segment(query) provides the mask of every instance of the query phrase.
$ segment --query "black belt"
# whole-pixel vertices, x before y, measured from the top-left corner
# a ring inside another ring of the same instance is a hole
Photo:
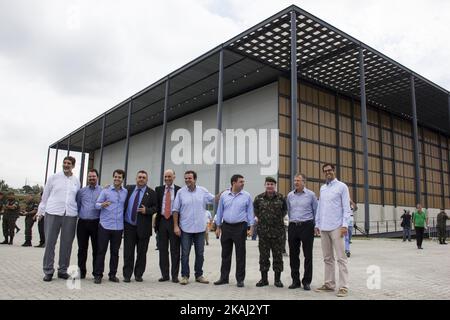
[[[302,221],[293,221],[288,224],[292,225],[290,224],[294,225],[299,226],[312,223],[314,222],[313,218],[312,220]]]
[[[229,223],[225,221],[223,221],[223,224],[231,226],[235,226],[240,225],[244,223],[246,223],[246,221],[244,221],[236,223]]]

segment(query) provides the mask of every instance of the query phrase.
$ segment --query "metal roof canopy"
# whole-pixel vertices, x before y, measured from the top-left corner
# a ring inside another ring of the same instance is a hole
[[[85,152],[89,152],[100,148],[103,116],[106,116],[105,138],[104,142],[105,146],[126,138],[127,126],[128,104],[132,101],[131,136],[163,124],[165,85],[166,79],[170,80],[168,118],[168,122],[217,103],[217,94],[220,50],[224,49],[224,100],[228,99],[277,80],[280,75],[289,75],[290,67],[290,12],[295,10],[297,19],[297,65],[299,78],[355,98],[360,98],[359,61],[358,57],[359,47],[363,47],[366,84],[366,92],[368,104],[404,117],[411,120],[411,75],[415,78],[418,122],[422,125],[449,135],[449,92],[370,47],[296,6],[292,5],[278,13],[210,51],[139,92],[105,113],[50,146],[52,148],[66,149],[70,138],[70,150],[81,151],[82,147],[83,128],[86,127]]]

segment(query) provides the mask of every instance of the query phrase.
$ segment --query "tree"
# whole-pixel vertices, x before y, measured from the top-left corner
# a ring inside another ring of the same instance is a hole
[[[9,189],[9,187],[4,180],[0,180],[0,191],[8,191]]]
[[[35,194],[41,194],[43,191],[43,187],[38,185],[39,184],[34,185],[32,188],[32,192]]]
[[[32,187],[28,185],[26,185],[22,187],[23,192],[26,193],[33,193],[34,191]]]

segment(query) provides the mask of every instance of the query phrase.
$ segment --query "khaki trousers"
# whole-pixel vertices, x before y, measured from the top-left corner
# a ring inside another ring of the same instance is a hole
[[[336,252],[337,260],[339,271],[339,279],[338,288],[348,288],[348,279],[347,258],[345,254],[344,237],[341,237],[340,228],[330,231],[321,231],[321,241],[324,260],[324,267],[325,285],[332,289],[336,289],[335,272],[335,258],[333,250]]]

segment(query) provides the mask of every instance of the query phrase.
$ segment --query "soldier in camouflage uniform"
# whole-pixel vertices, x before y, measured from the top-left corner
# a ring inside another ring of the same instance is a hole
[[[29,194],[26,199],[26,206],[25,211],[21,212],[23,213],[21,214],[25,216],[25,241],[23,245],[21,246],[26,247],[32,246],[32,228],[34,224],[35,221],[34,216],[36,215],[38,208],[38,203],[34,200],[33,195]]]
[[[271,177],[266,177],[265,182],[265,192],[255,197],[254,202],[254,213],[258,223],[259,247],[260,257],[259,261],[261,274],[261,279],[255,286],[260,287],[268,285],[268,273],[270,266],[270,251],[272,251],[273,261],[273,269],[275,273],[275,281],[274,283],[276,287],[283,287],[280,277],[283,270],[283,251],[284,245],[283,234],[285,234],[284,218],[287,213],[287,204],[284,196],[276,191],[276,180]]]
[[[437,228],[439,240],[440,245],[441,244],[446,245],[447,243],[445,242],[446,238],[447,229],[446,228],[446,220],[450,219],[449,218],[444,209],[441,209],[441,211],[437,216]]]
[[[1,244],[7,244],[12,245],[15,232],[15,227],[17,218],[18,218],[20,213],[20,209],[19,202],[16,200],[13,192],[9,192],[7,195],[7,200],[4,206],[3,224],[3,232],[5,239]]]

